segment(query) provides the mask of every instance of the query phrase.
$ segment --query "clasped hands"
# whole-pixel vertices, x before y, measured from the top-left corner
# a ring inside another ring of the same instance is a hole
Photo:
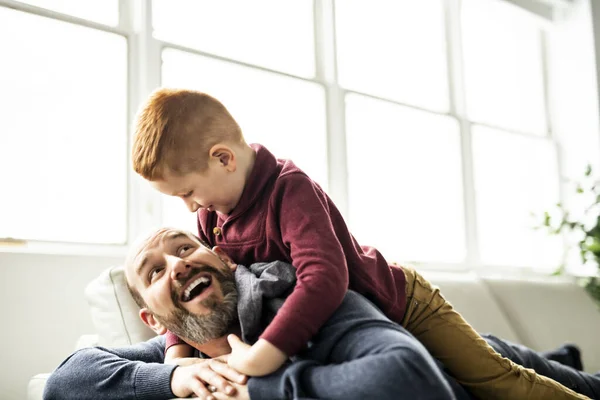
[[[179,397],[188,397],[193,394],[203,400],[237,399],[249,399],[247,384],[247,376],[262,376],[274,372],[286,361],[287,355],[268,342],[261,339],[253,346],[248,345],[243,342],[235,335],[228,335],[227,339],[231,349],[231,353],[223,356],[211,359],[181,358],[175,361],[178,366],[174,371],[171,380],[171,387],[173,394]]]
[[[223,356],[211,359],[193,358],[181,358],[174,361],[178,366],[174,371],[171,377],[171,389],[174,395],[181,398],[185,398],[193,395],[204,400],[213,400],[230,399],[245,400],[249,398],[246,382],[247,382],[247,376],[239,373],[227,364],[230,353]]]

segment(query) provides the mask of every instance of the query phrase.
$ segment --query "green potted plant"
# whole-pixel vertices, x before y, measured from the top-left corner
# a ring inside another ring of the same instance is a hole
[[[565,207],[562,203],[557,204],[554,210],[544,212],[541,225],[552,234],[568,233],[571,238],[572,245],[577,247],[583,265],[595,265],[596,275],[582,278],[581,282],[585,289],[596,301],[600,305],[600,260],[600,180],[592,178],[592,167],[588,164],[583,179],[577,182],[569,182],[574,187],[575,203],[578,207]],[[564,261],[553,274],[557,275],[563,274],[566,266]]]

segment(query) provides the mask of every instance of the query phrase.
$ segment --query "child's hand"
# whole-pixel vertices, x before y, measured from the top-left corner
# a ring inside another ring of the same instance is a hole
[[[271,373],[275,371],[284,364],[287,359],[287,355],[283,352],[265,340],[259,339],[252,347],[241,341],[236,335],[230,334],[227,338],[232,350],[228,360],[228,364],[240,373],[250,376],[263,376]]]
[[[231,347],[231,352],[228,358],[227,362],[229,366],[242,373],[243,369],[248,369],[248,365],[251,360],[250,357],[250,352],[251,346],[241,341],[238,336],[231,334],[226,337]]]

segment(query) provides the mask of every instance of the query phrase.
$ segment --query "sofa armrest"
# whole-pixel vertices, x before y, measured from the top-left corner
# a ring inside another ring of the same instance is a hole
[[[75,348],[75,350],[77,350],[89,347],[94,347],[99,345],[99,336],[95,334],[87,334],[80,336],[80,337],[77,341]]]
[[[38,374],[31,378],[28,384],[27,393],[27,400],[43,400],[43,391],[47,380],[51,373],[44,373],[42,374]]]
[[[27,400],[43,400],[43,391],[47,380],[51,373],[42,373],[36,375],[31,378],[28,384],[27,393]],[[92,334],[81,335],[77,342],[74,350],[78,350],[83,348],[97,346],[99,338],[98,335]]]

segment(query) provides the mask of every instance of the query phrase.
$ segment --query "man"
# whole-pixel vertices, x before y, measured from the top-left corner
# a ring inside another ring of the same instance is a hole
[[[275,373],[264,377],[247,379],[227,366],[227,354],[245,351],[248,346],[229,334],[241,335],[245,343],[252,343],[281,304],[287,290],[292,288],[294,283],[293,267],[283,263],[257,264],[248,268],[237,265],[218,248],[210,250],[192,235],[178,230],[162,229],[152,235],[133,251],[125,266],[127,282],[134,297],[140,306],[140,318],[159,335],[169,329],[197,348],[202,359],[187,360],[189,365],[163,365],[164,338],[158,337],[147,342],[121,349],[90,348],[77,352],[62,363],[48,380],[44,395],[45,399],[125,398],[148,399],[163,399],[193,395],[212,399],[313,398],[442,399],[469,398],[468,394],[445,376],[421,344],[400,326],[391,322],[367,300],[353,292],[349,292],[342,305],[302,353]]]

